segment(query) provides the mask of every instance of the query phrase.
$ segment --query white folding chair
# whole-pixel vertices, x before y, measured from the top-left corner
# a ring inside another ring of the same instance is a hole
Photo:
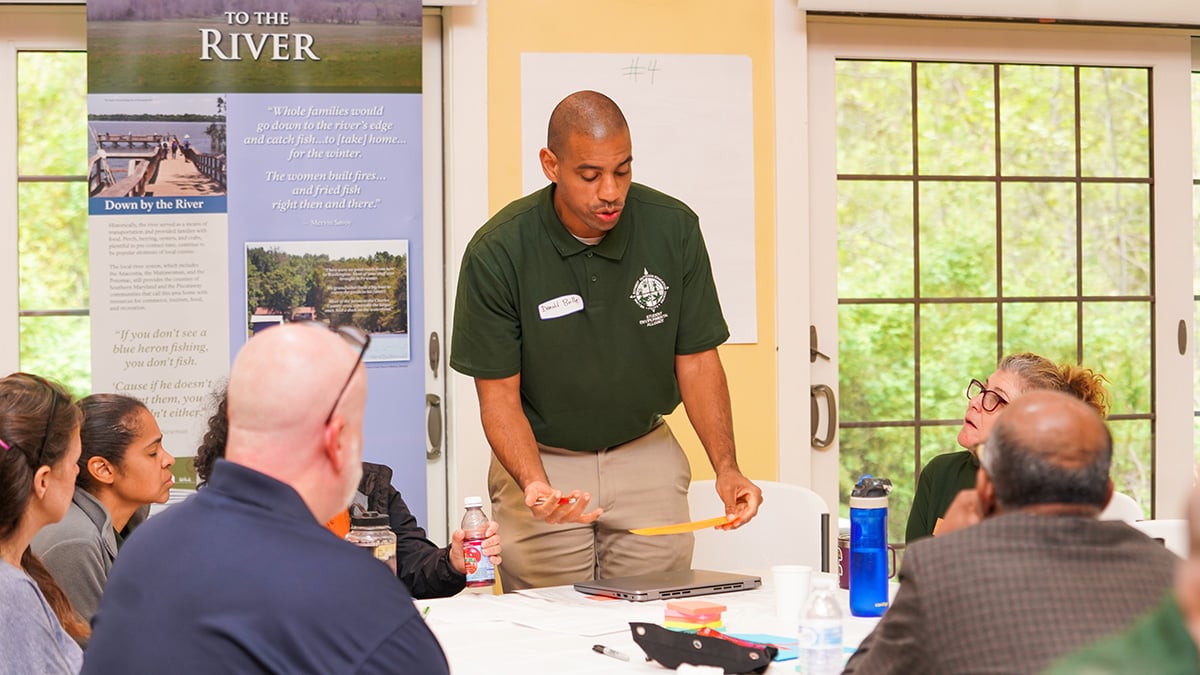
[[[1109,503],[1099,516],[1099,520],[1119,520],[1129,523],[1144,520],[1145,515],[1140,505],[1131,496],[1113,490]]]
[[[811,566],[814,571],[829,572],[829,512],[824,500],[810,489],[795,485],[769,481],[754,481],[763,490],[764,500],[756,517],[749,523],[735,530],[722,531],[709,528],[695,532],[693,568],[762,573],[777,564],[802,564]],[[714,480],[702,480],[690,484],[689,501],[692,519],[702,519],[724,515],[724,506],[716,492]]]
[[[1168,550],[1182,558],[1187,558],[1189,543],[1188,524],[1185,519],[1158,519],[1156,520],[1144,520],[1130,523],[1131,526],[1141,531],[1150,537],[1162,542]]]

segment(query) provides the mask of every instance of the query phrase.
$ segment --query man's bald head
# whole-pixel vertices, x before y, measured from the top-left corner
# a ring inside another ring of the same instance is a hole
[[[616,134],[628,133],[628,125],[622,112],[615,102],[603,94],[594,91],[584,90],[569,95],[558,104],[551,114],[548,127],[547,147],[553,154],[561,156],[567,145],[567,139],[573,134],[579,134],[593,140],[604,140]]]
[[[1109,470],[1112,454],[1112,439],[1107,427],[1093,408],[1071,395],[1053,391],[1034,391],[1024,395],[1006,407],[993,428],[981,459],[994,488],[996,500],[1002,508],[1019,508],[1039,504],[1069,504],[1094,506],[1103,510],[1110,496]]]
[[[231,371],[228,387],[229,434],[226,455],[229,460],[244,464],[284,481],[308,469],[308,464],[320,461],[322,451],[328,443],[326,417],[356,363],[359,354],[337,334],[318,326],[289,324],[267,330],[251,338],[238,354]],[[337,407],[343,421],[337,432],[345,428],[349,441],[361,443],[362,410],[365,403],[365,372],[359,367]]]

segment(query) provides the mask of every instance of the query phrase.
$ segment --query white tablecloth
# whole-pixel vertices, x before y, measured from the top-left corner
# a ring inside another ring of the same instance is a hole
[[[536,590],[536,595],[511,593],[499,596],[464,592],[452,598],[416,602],[419,611],[429,610],[425,618],[442,645],[454,675],[470,675],[548,673],[590,674],[594,673],[671,672],[656,663],[645,661],[645,654],[632,639],[628,622],[641,621],[662,624],[666,601],[639,602],[592,600],[567,586]],[[795,638],[797,627],[776,619],[774,595],[769,586],[769,575],[764,575],[764,586],[760,589],[704,596],[706,600],[726,605],[724,632],[732,633],[762,633]],[[878,619],[852,617],[848,609],[848,592],[838,589],[843,611],[843,639],[847,653],[853,650],[877,623]],[[629,662],[593,652],[592,645],[602,644],[630,656]],[[767,673],[795,673],[796,660],[774,662]]]

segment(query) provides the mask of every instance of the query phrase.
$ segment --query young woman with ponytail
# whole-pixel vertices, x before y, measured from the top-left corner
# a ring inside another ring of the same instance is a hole
[[[100,393],[86,397],[77,404],[83,415],[80,434],[82,453],[78,461],[79,471],[72,503],[63,519],[42,529],[32,540],[31,548],[51,572],[81,615],[89,621],[98,608],[104,587],[116,556],[131,528],[135,514],[152,503],[166,503],[173,483],[171,469],[175,458],[162,446],[163,434],[153,415],[139,399],[119,394]]]
[[[76,641],[85,641],[90,631],[48,571],[28,548],[33,537],[41,528],[62,518],[71,502],[81,449],[79,433],[81,415],[68,393],[59,385],[31,374],[15,373],[0,379],[0,648],[5,672],[76,673],[81,668],[82,652]]]

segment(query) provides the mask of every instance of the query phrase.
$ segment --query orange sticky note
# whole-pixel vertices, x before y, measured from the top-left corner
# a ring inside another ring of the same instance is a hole
[[[702,615],[710,615],[724,612],[727,608],[723,605],[707,601],[699,600],[671,600],[666,603],[667,608],[689,616]]]
[[[668,608],[664,610],[664,617],[668,620],[679,620],[690,621],[696,623],[707,623],[713,621],[719,621],[722,616],[722,612],[711,612],[698,614],[681,612]]]

